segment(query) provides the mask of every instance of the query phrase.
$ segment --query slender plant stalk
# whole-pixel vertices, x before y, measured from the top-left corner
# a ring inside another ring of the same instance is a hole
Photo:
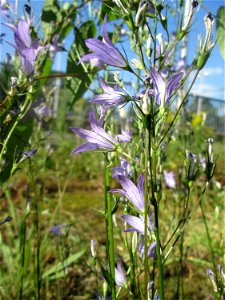
[[[26,225],[27,215],[25,212],[25,214],[22,221],[21,228],[21,244],[20,248],[21,256],[21,266],[20,281],[19,298],[19,300],[22,300],[23,298],[23,283],[25,271],[24,269],[25,259],[26,240],[26,235],[27,229]]]
[[[164,300],[164,276],[163,263],[161,255],[161,245],[160,241],[159,224],[159,210],[157,200],[157,190],[156,167],[157,169],[156,152],[155,147],[153,147],[154,129],[154,119],[150,122],[152,123],[151,128],[152,132],[152,136],[150,136],[150,160],[151,178],[152,198],[152,203],[154,207],[155,228],[156,244],[156,248],[157,260],[159,276],[160,299],[160,300]]]
[[[111,194],[109,193],[110,185],[110,176],[109,172],[108,161],[107,157],[106,157],[105,174],[105,194],[107,202],[107,221],[108,237],[109,241],[108,246],[109,256],[108,254],[109,260],[110,270],[111,276],[114,282],[113,286],[111,287],[112,289],[112,300],[115,300],[116,298],[116,294],[115,275],[115,265],[114,246],[114,241],[113,224],[112,213],[111,198]]]
[[[212,244],[212,240],[210,236],[209,228],[207,222],[205,213],[203,204],[202,197],[200,199],[200,206],[202,214],[202,217],[206,232],[207,236],[208,244],[210,249],[212,262],[213,264],[215,275],[217,272],[217,268],[214,252]]]
[[[205,193],[206,189],[208,185],[208,183],[207,181],[202,191],[198,201],[194,207],[193,207],[191,212],[187,218],[186,216],[186,220],[183,225],[183,226],[178,235],[175,239],[175,240],[172,244],[172,245],[168,251],[164,258],[164,265],[165,263],[173,249],[181,236],[181,234],[185,229],[189,221],[192,217],[194,213],[195,211],[196,213],[197,208]],[[177,226],[172,235],[173,236],[174,236],[176,232],[179,227],[180,226]],[[167,241],[166,246],[168,245],[169,241],[173,240],[170,238],[168,242]],[[178,225],[183,224],[182,223],[181,220]],[[164,248],[165,250],[165,247]]]
[[[37,188],[37,184],[35,183],[34,174],[32,168],[32,166],[30,166],[30,172],[29,172],[31,184],[32,187],[34,192],[34,223],[36,235],[36,265],[36,272],[35,276],[36,290],[36,298],[37,300],[41,300],[41,275],[40,256],[40,250],[41,240],[40,233],[39,214],[39,206],[40,196],[38,193]]]
[[[105,171],[104,186],[104,202],[105,208],[104,206],[105,212],[105,224],[106,242],[106,258],[108,261],[109,249],[109,238],[108,221],[108,200],[109,182],[108,164],[107,154],[105,154],[105,168],[104,173]]]
[[[9,141],[12,135],[18,124],[24,116],[25,116],[29,109],[32,103],[30,94],[28,95],[27,95],[26,99],[23,105],[22,104],[21,112],[16,118],[13,125],[12,126],[3,144],[3,146],[0,153],[0,160],[1,162],[4,153],[7,147]]]
[[[176,299],[182,299],[184,298],[183,281],[183,267],[184,269],[183,263],[183,259],[184,241],[184,236],[185,232],[183,229],[181,232],[180,250],[180,255],[179,266],[180,270],[178,275],[177,292],[176,291],[177,296]],[[183,214],[183,218],[181,219],[184,219],[188,208],[190,195],[190,187],[188,183],[187,186],[187,195],[184,201]],[[180,287],[181,289],[181,297],[180,294]]]
[[[144,216],[145,223],[144,230],[144,268],[145,272],[144,281],[144,290],[145,298],[148,299],[148,286],[149,278],[148,273],[149,275],[148,258],[148,210],[149,202],[148,179],[148,172],[149,152],[149,130],[150,129],[146,128],[145,148],[145,187],[144,192],[145,190],[144,203],[144,209],[145,207]]]

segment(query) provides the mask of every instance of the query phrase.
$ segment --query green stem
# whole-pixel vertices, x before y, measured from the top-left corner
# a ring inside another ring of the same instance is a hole
[[[180,259],[179,263],[180,271],[178,275],[177,291],[177,295],[176,299],[184,299],[183,286],[183,259],[184,241],[184,236],[185,232],[183,229],[181,233],[180,250]],[[187,196],[184,201],[183,215],[183,219],[185,218],[188,207],[190,195],[190,187],[188,183],[187,185]],[[181,289],[181,298],[180,295],[180,287]]]
[[[155,227],[156,245],[156,249],[157,259],[159,274],[159,278],[160,296],[160,300],[164,300],[164,273],[162,260],[161,256],[159,232],[158,212],[158,205],[155,201],[154,205],[155,223]]]
[[[148,298],[148,286],[149,278],[148,273],[149,275],[148,258],[148,209],[149,211],[148,206],[149,206],[148,201],[149,197],[148,184],[148,172],[149,152],[149,130],[150,129],[146,128],[145,151],[145,188],[144,193],[145,191],[144,202],[144,209],[145,207],[144,214],[144,221],[145,219],[144,228],[144,268],[145,272],[144,281],[144,286],[145,296],[147,300]]]
[[[158,266],[159,278],[160,298],[160,300],[164,300],[164,275],[163,264],[161,254],[161,249],[159,225],[159,210],[157,200],[157,180],[156,173],[157,169],[156,152],[155,147],[153,147],[153,141],[151,137],[150,140],[150,147],[151,151],[150,160],[151,178],[152,198],[152,203],[154,207],[155,228],[156,246],[157,262]],[[155,134],[153,126],[151,126],[153,131],[153,138]],[[152,125],[154,125],[154,120],[152,120]]]
[[[211,239],[209,230],[207,222],[206,217],[204,210],[202,198],[200,200],[200,204],[202,215],[202,217],[205,228],[207,236],[209,248],[210,248],[211,256],[214,269],[214,272],[217,273],[217,268],[214,252],[212,244],[212,239]]]
[[[25,271],[24,268],[25,261],[25,257],[26,239],[26,235],[27,229],[26,224],[27,214],[26,212],[22,221],[21,228],[21,239],[22,239],[20,248],[21,256],[21,267],[20,282],[19,299],[22,300],[23,298],[23,283]]]
[[[114,246],[114,240],[113,227],[112,210],[111,199],[111,195],[109,192],[110,187],[109,184],[110,183],[109,178],[110,178],[109,173],[108,160],[106,157],[106,161],[107,165],[105,167],[105,182],[107,203],[107,212],[108,228],[109,248],[109,260],[110,270],[111,276],[114,282],[113,286],[112,287],[112,300],[114,300],[116,299],[116,295],[115,276],[115,265]]]
[[[109,182],[108,164],[107,154],[105,154],[105,170],[104,187],[104,196],[105,214],[105,220],[106,244],[106,258],[108,261],[109,251],[109,238],[108,221],[108,200]]]
[[[40,196],[39,192],[37,189],[37,185],[35,181],[34,174],[33,169],[32,171],[32,167],[30,164],[29,170],[30,180],[34,193],[34,224],[36,236],[36,251],[35,255],[36,267],[36,274],[35,278],[36,288],[36,298],[37,300],[41,300],[41,273],[40,254],[40,249],[41,243],[39,217],[40,211],[39,213],[40,207],[39,209]]]
[[[193,208],[190,214],[184,219],[183,220],[184,223],[182,228],[181,228],[180,232],[176,238],[172,245],[165,256],[164,261],[164,265],[169,256],[175,246],[177,242],[181,236],[182,232],[184,231],[186,227],[189,222],[189,221],[192,217],[195,211],[196,213],[197,209],[197,208],[205,193],[206,189],[208,185],[208,183],[207,181],[202,191],[198,201],[194,207]],[[180,225],[182,222],[182,220],[181,220],[178,225]],[[174,236],[175,234],[175,230],[172,235]],[[177,232],[178,227],[177,225],[176,230]],[[168,243],[168,241],[166,244],[167,247]],[[171,241],[171,237],[169,240]],[[164,248],[165,250],[165,247]]]
[[[7,148],[8,143],[16,127],[21,120],[26,114],[30,107],[32,103],[31,99],[31,95],[29,94],[28,94],[24,103],[22,106],[20,114],[17,116],[3,144],[3,146],[1,150],[0,157],[0,161],[1,161],[5,151]]]

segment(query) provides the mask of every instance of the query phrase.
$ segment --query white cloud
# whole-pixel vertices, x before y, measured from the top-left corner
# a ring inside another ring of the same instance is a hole
[[[204,76],[202,77],[211,76],[220,75],[224,73],[224,68],[220,67],[205,67],[200,73],[199,77]]]
[[[210,98],[213,98],[221,100],[225,100],[225,92],[223,87],[221,88],[214,88],[216,87],[208,84],[202,83],[196,83],[191,90],[191,94],[197,95]]]

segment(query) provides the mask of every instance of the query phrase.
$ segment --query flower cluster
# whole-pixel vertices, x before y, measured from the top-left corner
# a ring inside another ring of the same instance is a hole
[[[35,60],[38,54],[44,47],[39,45],[39,39],[37,39],[33,41],[31,40],[29,24],[25,21],[24,20],[20,20],[20,21],[17,26],[17,27],[9,23],[4,23],[4,25],[11,29],[14,33],[14,38],[15,44],[10,43],[12,42],[6,42],[10,45],[15,48],[18,52],[21,58],[22,62],[22,69],[25,74],[29,76],[30,75],[34,72]]]

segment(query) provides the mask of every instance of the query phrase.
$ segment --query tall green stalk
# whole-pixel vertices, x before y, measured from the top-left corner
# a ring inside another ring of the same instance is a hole
[[[151,199],[154,209],[155,231],[156,242],[156,246],[157,262],[158,266],[159,278],[160,300],[164,300],[164,276],[163,263],[161,255],[160,230],[159,232],[159,211],[157,195],[157,178],[156,174],[157,170],[157,162],[155,144],[154,137],[155,135],[154,120],[151,120],[151,129],[152,137],[150,134],[150,145],[149,149],[150,153],[150,163],[151,177],[151,181],[152,199]]]
[[[145,225],[144,228],[144,268],[145,272],[144,281],[144,285],[145,297],[147,300],[148,296],[148,287],[149,277],[148,258],[148,218],[149,204],[149,200],[148,181],[148,172],[149,152],[149,130],[147,127],[146,131],[145,146],[145,185],[144,193],[145,191],[144,200],[144,209],[145,207],[144,214]]]
[[[116,300],[116,294],[115,275],[115,264],[114,245],[114,239],[113,226],[112,211],[111,198],[111,194],[109,193],[110,185],[110,177],[108,163],[108,159],[106,155],[105,164],[105,200],[107,203],[107,209],[106,213],[107,219],[107,227],[108,233],[107,232],[108,245],[108,249],[109,253],[107,256],[109,257],[110,273],[113,281],[113,285],[111,286],[112,292],[112,300]]]
[[[20,250],[21,255],[20,276],[20,281],[19,296],[19,300],[22,300],[23,298],[23,284],[25,271],[24,267],[25,263],[25,257],[26,241],[27,223],[26,225],[27,216],[28,216],[26,212],[25,213],[22,220],[21,227],[21,231],[20,235],[21,239]]]
[[[205,213],[202,198],[201,196],[200,201],[200,206],[202,214],[202,217],[206,232],[207,236],[208,244],[210,249],[212,262],[214,270],[214,273],[217,274],[217,268],[214,252],[212,244],[212,240],[210,236],[209,228],[207,222]],[[208,182],[205,184],[208,185]],[[216,277],[217,279],[217,276]]]
[[[104,206],[105,224],[106,242],[106,259],[108,259],[109,251],[109,238],[108,221],[108,200],[109,182],[109,178],[108,165],[108,161],[107,154],[105,154],[105,166],[104,173],[105,171],[104,178]]]
[[[40,230],[40,226],[39,222],[40,222],[39,218],[40,210],[40,194],[38,190],[37,189],[37,185],[35,181],[34,174],[31,165],[29,169],[31,171],[29,172],[31,185],[33,189],[34,195],[34,224],[36,236],[36,240],[35,267],[35,274],[36,294],[36,298],[37,300],[41,300],[41,272],[40,253],[41,241]]]
[[[181,232],[180,251],[180,255],[179,266],[180,270],[178,276],[177,288],[177,292],[176,299],[182,299],[184,298],[183,279],[183,260],[184,242],[184,238],[185,232],[183,229]],[[188,183],[187,185],[187,195],[184,201],[183,214],[183,215],[182,219],[186,219],[186,216],[189,203],[190,193],[190,187]],[[181,290],[181,298],[180,295],[180,288]]]

